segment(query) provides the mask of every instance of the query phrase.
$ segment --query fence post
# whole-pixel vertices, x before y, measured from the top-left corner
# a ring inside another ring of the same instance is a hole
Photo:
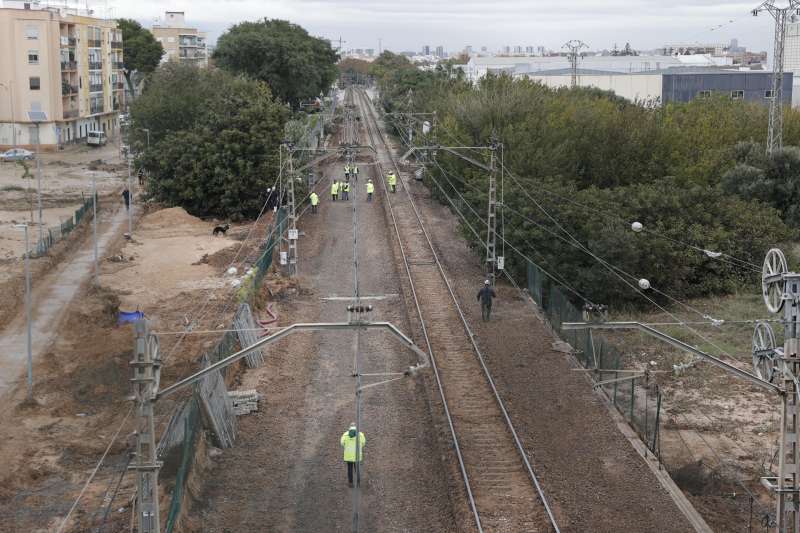
[[[631,386],[630,409],[630,420],[632,425],[634,425],[634,415],[635,393],[635,389],[636,379],[631,377]]]

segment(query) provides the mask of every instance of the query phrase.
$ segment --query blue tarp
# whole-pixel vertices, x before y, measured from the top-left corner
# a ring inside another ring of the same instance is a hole
[[[144,318],[144,313],[141,311],[127,312],[123,311],[119,311],[118,316],[118,324],[120,325],[131,322],[135,322],[139,320]]]

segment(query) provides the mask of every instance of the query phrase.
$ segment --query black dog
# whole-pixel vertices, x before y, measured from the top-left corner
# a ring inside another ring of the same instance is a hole
[[[228,230],[230,227],[230,225],[226,223],[226,224],[218,226],[215,227],[213,231],[213,236],[217,236],[220,234],[225,235]]]

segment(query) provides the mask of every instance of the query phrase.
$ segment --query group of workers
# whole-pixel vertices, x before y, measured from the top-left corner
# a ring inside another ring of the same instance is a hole
[[[344,166],[345,176],[345,180],[341,181],[334,179],[331,185],[331,200],[335,202],[340,199],[344,201],[349,200],[349,196],[351,189],[350,178],[352,177],[354,181],[357,181],[359,171],[357,165],[348,165]],[[388,172],[386,178],[390,192],[396,193],[397,187],[397,175],[393,172]],[[313,190],[309,196],[312,213],[317,213],[320,200],[319,195]],[[375,187],[372,179],[368,178],[366,185],[367,202],[371,202],[375,191]]]

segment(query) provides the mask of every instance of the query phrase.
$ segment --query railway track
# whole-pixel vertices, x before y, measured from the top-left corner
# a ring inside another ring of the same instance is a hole
[[[354,90],[356,103],[370,142],[377,151],[376,160],[413,297],[422,326],[422,334],[428,347],[471,512],[478,531],[507,532],[559,531],[557,523],[504,406],[434,248],[411,195],[405,185],[391,150],[380,128],[374,107],[363,90]],[[398,177],[397,193],[390,193],[384,175],[391,169]],[[419,305],[422,294],[426,305]]]

